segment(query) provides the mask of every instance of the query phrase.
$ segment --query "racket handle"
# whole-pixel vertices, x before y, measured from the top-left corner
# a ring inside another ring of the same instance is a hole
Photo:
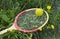
[[[9,31],[10,29],[15,30],[14,26],[11,26],[11,27],[4,30],[0,31],[0,35],[1,35]]]

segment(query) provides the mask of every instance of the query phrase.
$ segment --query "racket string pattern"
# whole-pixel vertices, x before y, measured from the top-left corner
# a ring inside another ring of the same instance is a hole
[[[47,19],[47,17],[44,11],[44,14],[41,16],[36,16],[35,14],[35,10],[31,10],[26,12],[20,16],[17,23],[18,23],[19,27],[25,30],[33,30],[43,25]]]

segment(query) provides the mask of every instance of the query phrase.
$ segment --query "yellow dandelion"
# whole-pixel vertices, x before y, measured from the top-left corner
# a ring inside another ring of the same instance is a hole
[[[54,25],[51,25],[51,28],[54,29],[55,28]]]
[[[8,31],[13,32],[13,30],[11,29]]]
[[[48,7],[47,5],[47,9],[50,10],[51,8],[50,4]]]
[[[41,31],[42,31],[42,27],[37,28]]]
[[[43,9],[39,8],[38,9],[37,8],[35,12],[36,16],[42,16],[43,14]]]

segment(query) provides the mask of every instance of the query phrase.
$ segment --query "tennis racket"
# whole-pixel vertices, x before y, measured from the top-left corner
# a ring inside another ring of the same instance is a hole
[[[43,11],[43,15],[41,16],[36,16],[35,11],[37,11],[35,10],[40,8],[32,8],[30,8],[32,9],[28,9],[21,12],[17,15],[13,24],[11,27],[4,30],[0,31],[0,35],[1,35],[12,29],[13,30],[18,30],[22,32],[28,33],[33,32],[37,32],[35,31],[39,30],[40,27],[44,27],[48,21],[49,20],[49,16],[47,12],[44,10]]]

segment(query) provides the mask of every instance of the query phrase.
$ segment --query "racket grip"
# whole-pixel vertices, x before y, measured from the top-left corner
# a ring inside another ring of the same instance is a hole
[[[15,30],[14,26],[11,26],[11,27],[4,30],[0,31],[0,35],[1,35],[9,31],[10,29]]]

